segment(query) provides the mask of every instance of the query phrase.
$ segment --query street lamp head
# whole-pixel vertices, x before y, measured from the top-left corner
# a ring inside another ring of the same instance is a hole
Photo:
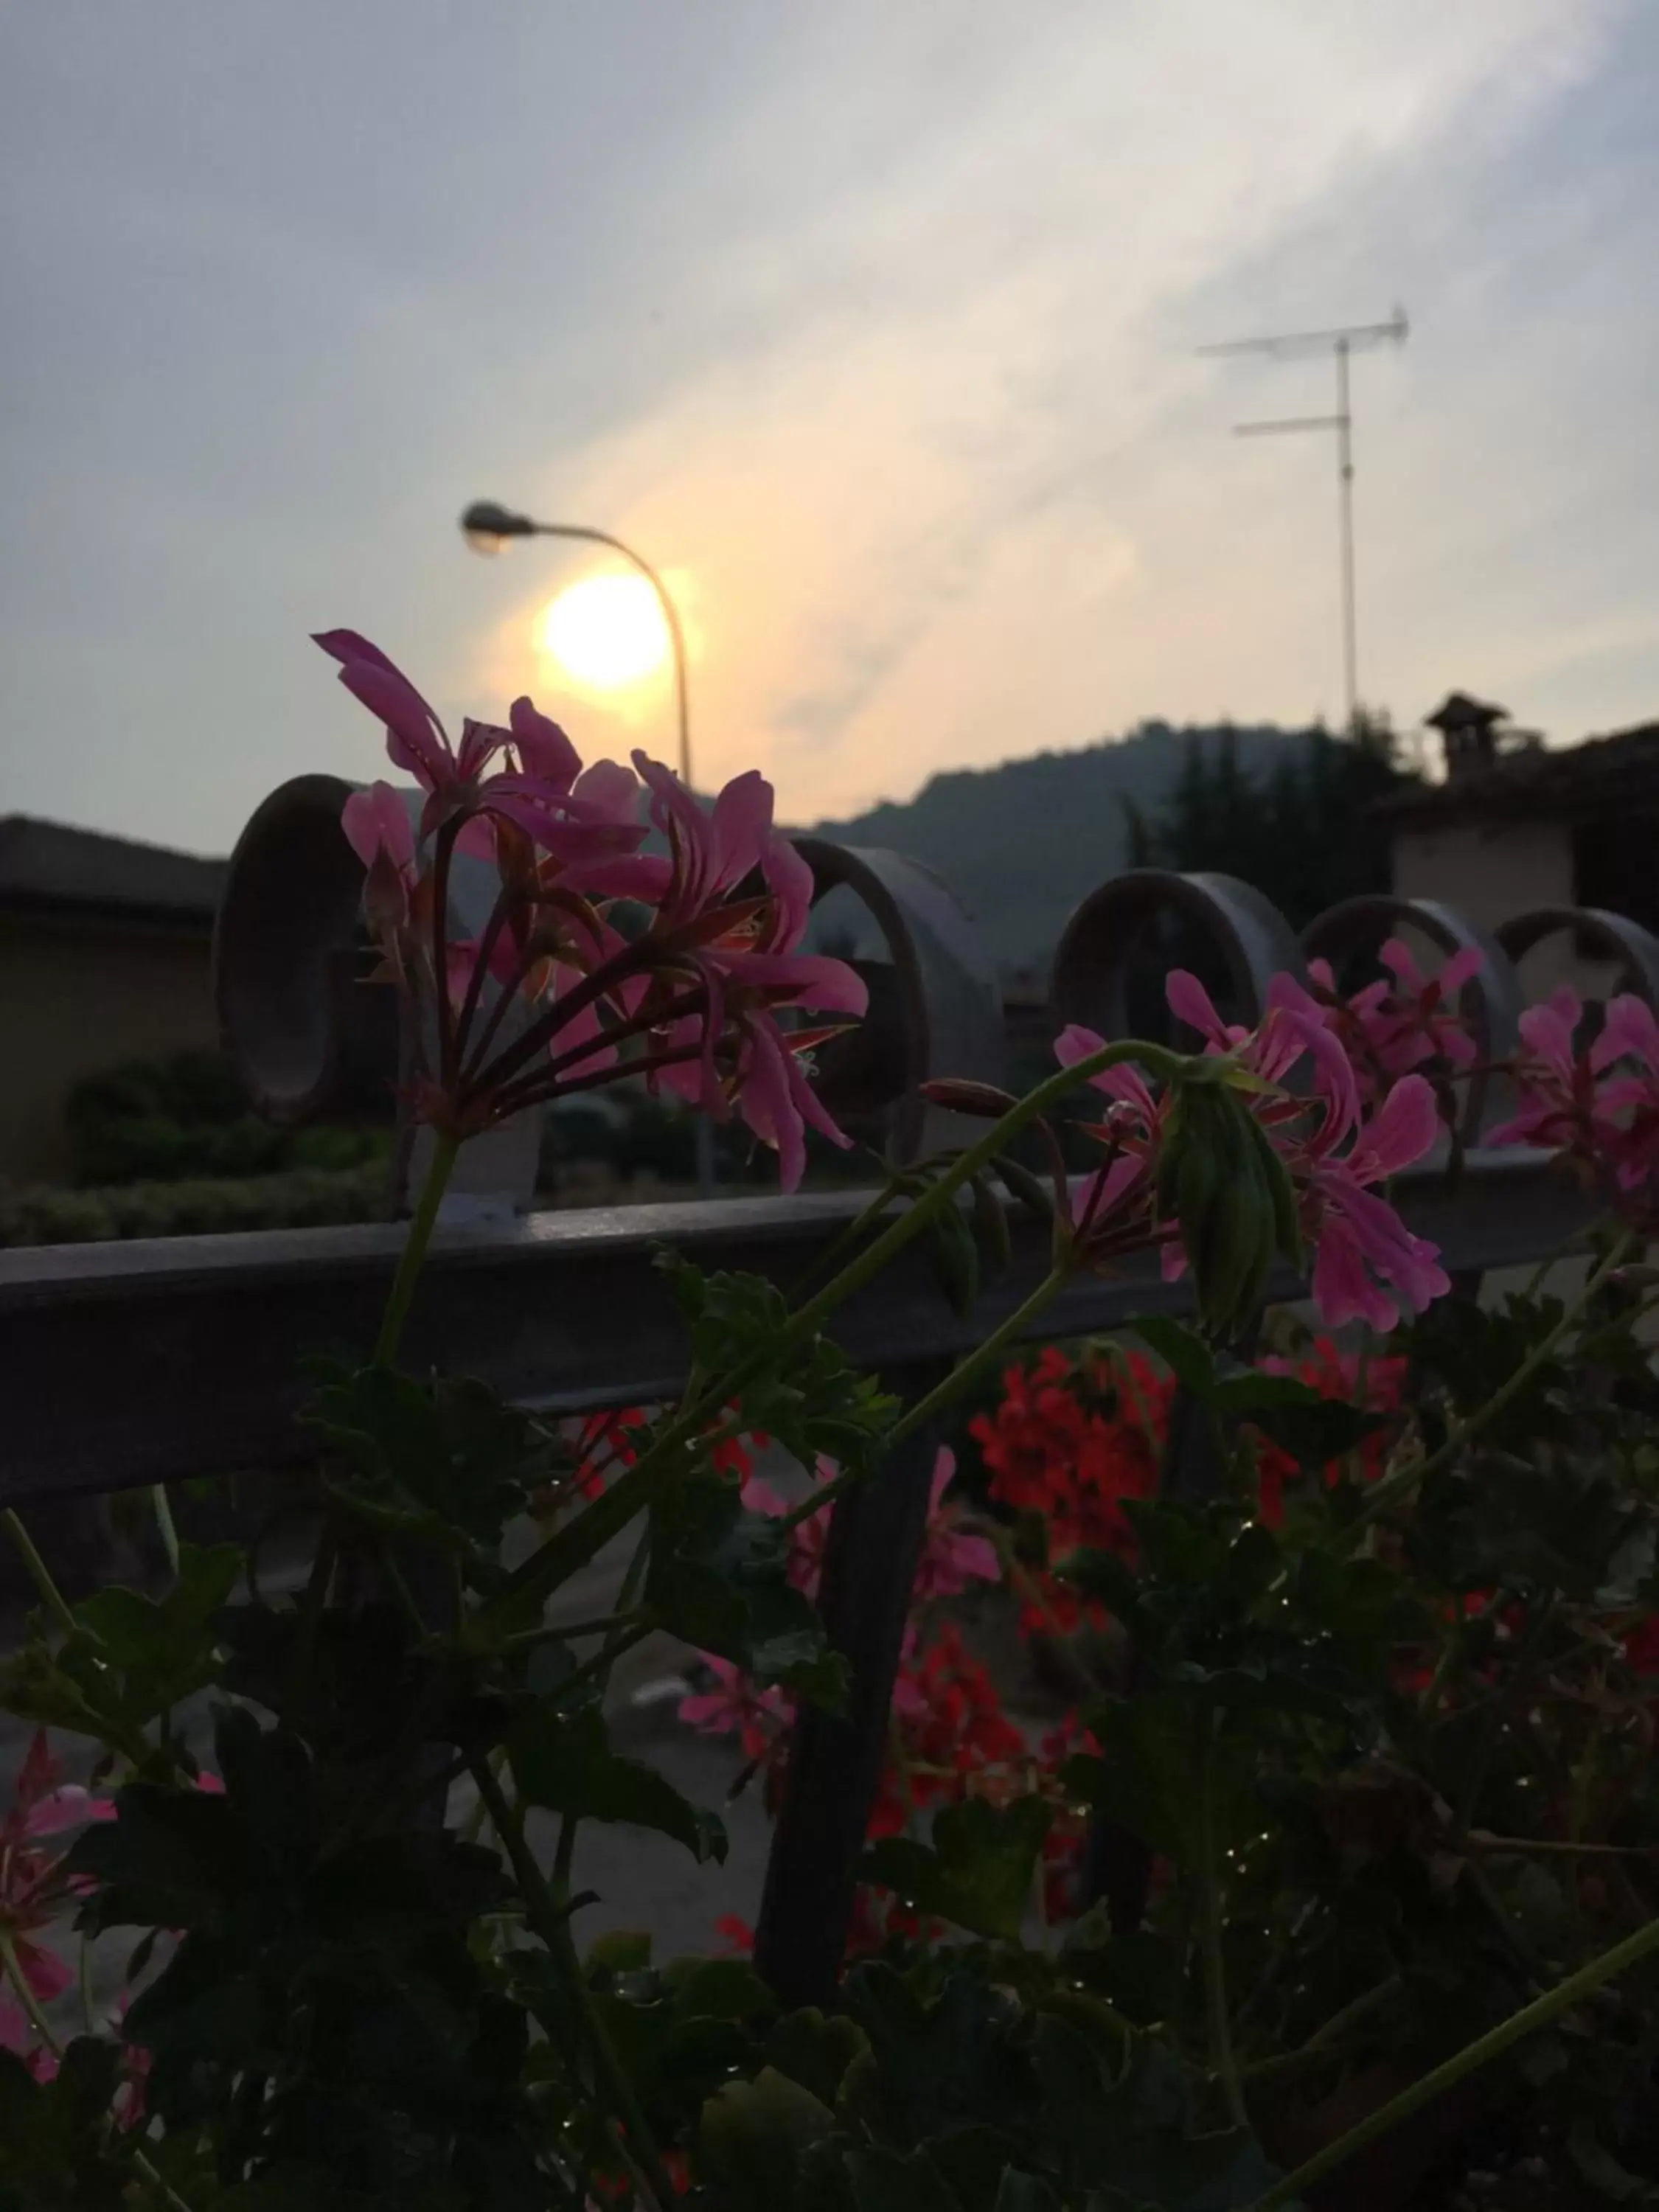
[[[468,544],[474,551],[489,556],[499,553],[508,540],[536,534],[536,525],[529,517],[507,509],[497,502],[482,500],[469,506],[461,518],[460,526]]]

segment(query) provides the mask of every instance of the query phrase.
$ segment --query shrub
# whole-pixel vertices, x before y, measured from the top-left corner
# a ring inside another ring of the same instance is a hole
[[[0,1188],[0,1246],[19,1246],[325,1225],[388,1218],[389,1179],[385,1164],[375,1161],[345,1168],[295,1168],[271,1174],[173,1181],[131,1182],[98,1189],[36,1185]]]
[[[70,1091],[65,1110],[75,1182],[91,1186],[268,1176],[290,1169],[342,1170],[357,1167],[386,1152],[390,1139],[385,1125],[319,1123],[296,1129],[280,1129],[253,1113],[234,1066],[222,1054],[190,1052],[132,1062],[83,1080]]]

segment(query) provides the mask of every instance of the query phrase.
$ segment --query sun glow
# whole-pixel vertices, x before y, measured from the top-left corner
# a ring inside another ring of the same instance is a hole
[[[537,624],[537,644],[580,684],[599,691],[621,690],[642,683],[662,669],[670,657],[671,639],[662,609],[650,584],[643,576],[605,572],[582,579],[561,592],[543,611]]]

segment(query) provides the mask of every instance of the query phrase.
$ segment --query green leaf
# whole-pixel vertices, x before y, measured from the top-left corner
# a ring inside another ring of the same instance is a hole
[[[753,2081],[732,2081],[704,2105],[697,2130],[696,2158],[700,2173],[720,2190],[732,2212],[786,2212],[795,2200],[798,2173],[802,2154],[835,2129],[834,2113],[806,2087],[769,2066],[763,2067]]]
[[[665,1628],[686,1642],[736,1662],[761,1684],[780,1683],[833,1710],[845,1702],[846,1662],[830,1649],[820,1619],[810,1601],[788,1579],[788,1535],[771,1516],[744,1510],[736,1484],[705,1472],[670,1486],[652,1508],[653,1545],[644,1596]]]
[[[38,1617],[32,1617],[29,1643],[0,1668],[0,1705],[21,1717],[136,1747],[137,1738],[152,1722],[218,1680],[220,1662],[214,1623],[241,1570],[244,1554],[239,1546],[183,1547],[177,1583],[161,1599],[118,1585],[101,1589],[74,1608],[77,1628],[53,1651]]]
[[[1017,2161],[1039,2163],[1036,2152],[1012,2130],[969,2123],[928,2136],[925,2147],[930,2160],[966,2212],[995,2212],[1002,2179]]]
[[[1369,1437],[1387,1425],[1389,1417],[1312,1393],[1304,1399],[1265,1400],[1235,1409],[1247,1413],[1253,1426],[1290,1455],[1304,1470],[1317,1469],[1354,1451]],[[1291,1379],[1262,1377],[1262,1381]]]
[[[38,2084],[12,2051],[0,2048],[0,2212],[120,2212],[131,2180],[130,2147],[118,2136],[112,2141],[104,2123],[118,2079],[119,2055],[114,2044],[82,2038],[69,2045],[53,2081]]]
[[[1215,1382],[1209,1396],[1209,1403],[1217,1413],[1232,1418],[1248,1415],[1254,1419],[1259,1414],[1274,1410],[1303,1409],[1331,1402],[1321,1398],[1317,1391],[1296,1377],[1247,1369],[1226,1375]]]
[[[860,2130],[876,2126],[907,2144],[935,2140],[970,2124],[1016,2133],[1030,2117],[1032,2081],[1018,2038],[1018,2012],[1012,1995],[979,1973],[948,1963],[941,1987],[937,1970],[921,1961],[910,1977],[880,1961],[854,1967],[842,1984],[847,2009],[868,2036],[871,2051],[848,2068],[838,2103],[851,2124]],[[946,1952],[943,1962],[960,1955]]]
[[[873,2142],[853,2148],[846,2154],[856,2212],[963,2212],[961,2200],[947,2185],[925,2148],[907,2155]]]
[[[751,1377],[744,1388],[742,1413],[746,1426],[766,1432],[804,1467],[811,1468],[821,1453],[851,1470],[864,1468],[897,1411],[897,1401],[850,1364],[838,1345],[825,1336],[793,1346],[785,1358]],[[728,1369],[779,1337],[787,1316],[787,1304],[777,1286],[760,1277],[724,1272],[707,1274],[672,1250],[656,1255],[687,1327],[696,1363],[711,1376]]]
[[[1190,1865],[1195,1848],[1198,1701],[1176,1690],[1146,1691],[1129,1699],[1106,1699],[1089,1709],[1089,1723],[1102,1747],[1102,1755],[1076,1753],[1065,1763],[1061,1776],[1067,1796],[1103,1813],[1141,1838],[1152,1850]],[[1230,1745],[1217,1753],[1218,1826],[1227,1841],[1248,1823],[1248,1778],[1255,1753]]]
[[[322,1383],[301,1418],[324,1437],[352,1471],[331,1486],[338,1504],[357,1518],[387,1534],[471,1559],[475,1581],[493,1589],[498,1576],[496,1559],[505,1523],[522,1510],[529,1491],[555,1474],[559,1456],[554,1438],[522,1410],[508,1406],[484,1384],[467,1378],[417,1379],[376,1364],[355,1370],[314,1362]]]
[[[993,2212],[1064,2212],[1060,2202],[1047,2182],[1037,2176],[1009,2167],[1003,2172]]]
[[[860,1866],[860,1879],[890,1887],[920,1911],[939,1917],[983,1936],[1017,1940],[1031,1898],[1037,1861],[1053,1818],[1053,1808],[1041,1798],[1028,1796],[1000,1808],[977,1797],[942,1809],[934,1817],[931,1847],[905,1838],[884,1838],[867,1849]]]
[[[713,1813],[691,1806],[656,1769],[611,1752],[604,1717],[595,1707],[572,1715],[543,1709],[529,1716],[514,1730],[507,1748],[520,1796],[526,1802],[549,1810],[609,1823],[622,1823],[657,1830],[684,1844],[698,1861],[726,1859],[726,1838],[723,1825]]]
[[[1209,1402],[1216,1386],[1214,1354],[1198,1333],[1171,1317],[1160,1316],[1138,1316],[1130,1327],[1169,1368],[1182,1388],[1201,1402]]]
[[[768,1986],[747,1960],[737,1958],[687,1958],[675,1960],[664,1969],[662,1980],[678,2015],[735,2021],[766,2021],[776,2014],[778,2002]]]
[[[1189,2081],[1171,2057],[1156,2046],[1140,2043],[1114,2080],[1096,2051],[1068,2026],[1048,2015],[1036,2026],[1033,2057],[1042,2091],[1044,2145],[1070,2188],[1097,2190],[1102,2212],[1243,2212],[1269,2188],[1276,2177],[1249,2132],[1243,2129],[1195,2134]]]
[[[850,2065],[870,2049],[864,2029],[845,2014],[825,2014],[816,2008],[805,2008],[787,2015],[776,2023],[766,2044],[765,2063],[811,2091],[828,2106],[833,2106]]]

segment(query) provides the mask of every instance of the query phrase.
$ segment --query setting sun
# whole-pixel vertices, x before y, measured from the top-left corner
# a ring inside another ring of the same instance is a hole
[[[622,690],[656,674],[670,658],[671,641],[664,614],[651,586],[642,576],[623,574],[599,574],[585,578],[560,592],[545,609],[538,624],[538,644],[580,683],[599,690]]]

